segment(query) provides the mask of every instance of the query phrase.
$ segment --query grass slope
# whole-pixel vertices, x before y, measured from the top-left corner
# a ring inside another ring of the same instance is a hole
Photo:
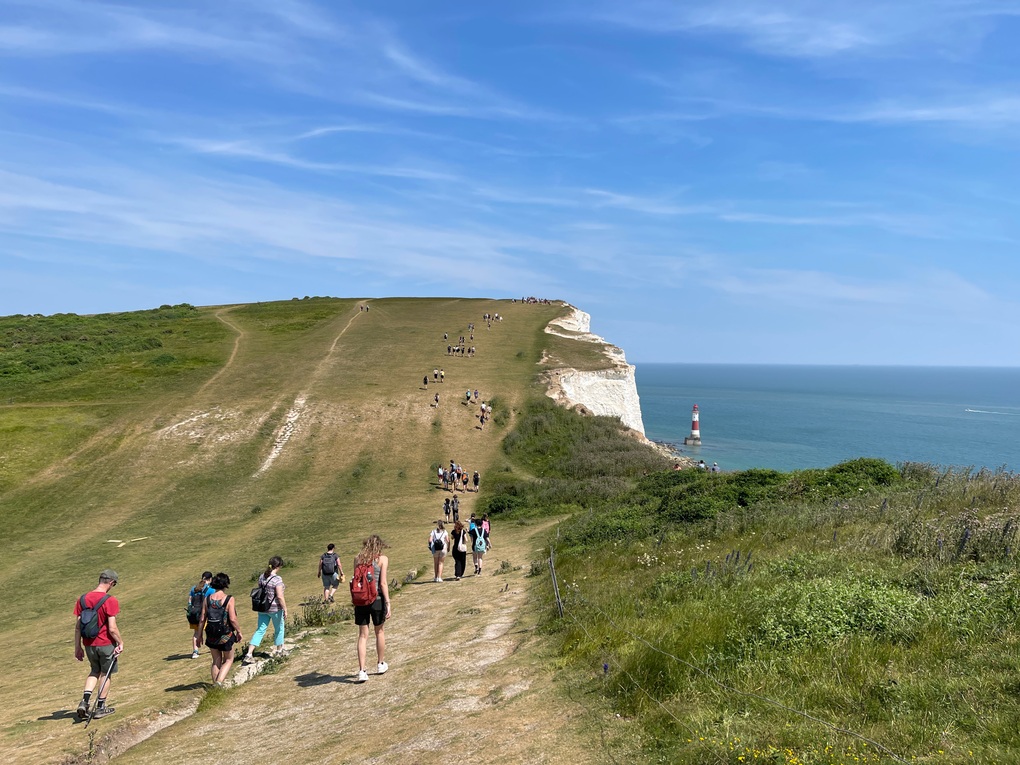
[[[238,599],[245,597],[249,576],[275,553],[294,563],[285,572],[294,602],[319,590],[314,568],[324,543],[333,541],[347,560],[367,533],[379,531],[390,540],[393,576],[421,565],[423,540],[442,503],[430,485],[436,464],[454,459],[487,478],[506,428],[476,429],[475,408],[459,404],[465,390],[478,388],[485,400],[497,395],[509,412],[527,398],[546,339],[542,329],[562,308],[479,300],[373,300],[364,314],[356,301],[316,298],[299,301],[194,309],[188,306],[101,317],[16,317],[0,320],[5,341],[0,390],[0,507],[8,553],[0,561],[0,574],[9,586],[8,687],[19,689],[17,702],[0,709],[0,743],[19,762],[51,761],[62,752],[81,752],[82,734],[67,721],[86,673],[72,659],[73,600],[109,565],[120,572],[121,626],[127,645],[115,690],[118,712],[113,721],[172,705],[207,677],[206,662],[178,662],[190,646],[183,611],[186,589],[205,568],[230,572]],[[467,335],[467,322],[475,322],[476,358],[447,357],[443,333]],[[47,363],[33,365],[25,344],[32,340]],[[481,316],[495,311],[507,317],[487,330]],[[445,385],[430,384],[434,367],[446,369]],[[245,633],[252,632],[254,616],[244,610]],[[439,409],[430,406],[435,390],[442,394]],[[261,473],[275,445],[280,453]],[[98,346],[94,335],[118,339]]]
[[[611,424],[533,403],[524,411],[503,446],[508,457],[537,477],[532,482],[509,477],[497,481],[488,503],[513,517],[575,511],[558,530],[556,545],[563,618],[549,602],[547,625],[590,698],[608,701],[630,725],[630,742],[647,762],[816,764],[918,762],[947,763],[1010,763],[1020,750],[1017,646],[1020,642],[1017,566],[1020,537],[1020,478],[1009,473],[908,464],[896,468],[879,460],[858,459],[826,469],[781,473],[765,469],[718,475],[695,470],[655,472]]]

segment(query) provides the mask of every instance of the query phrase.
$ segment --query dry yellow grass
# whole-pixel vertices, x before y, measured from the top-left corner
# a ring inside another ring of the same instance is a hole
[[[86,751],[86,737],[71,717],[86,672],[72,658],[72,603],[107,565],[120,571],[121,627],[127,644],[113,695],[118,714],[94,725],[102,737],[118,730],[124,742],[139,736],[160,713],[192,708],[208,675],[207,658],[185,661],[191,639],[182,613],[187,589],[204,568],[230,573],[238,599],[245,600],[251,574],[275,553],[295,562],[283,571],[292,603],[321,590],[314,569],[325,542],[334,542],[347,562],[366,533],[379,532],[390,542],[393,576],[430,562],[424,540],[443,503],[433,484],[434,464],[453,459],[484,474],[500,462],[499,441],[505,430],[476,428],[475,407],[460,404],[467,388],[517,404],[529,393],[546,336],[540,331],[561,307],[512,304],[505,300],[369,300],[370,311],[360,312],[357,301],[333,301],[329,317],[305,325],[283,322],[289,303],[215,308],[231,331],[222,345],[222,366],[186,387],[148,400],[121,402],[96,427],[0,498],[9,538],[0,573],[15,589],[8,635],[9,687],[18,689],[17,700],[0,710],[1,744],[11,762],[46,762]],[[426,728],[478,714],[494,729],[487,746],[503,753],[515,737],[524,761],[552,761],[548,750],[574,751],[571,714],[561,714],[540,644],[530,636],[525,583],[515,574],[509,593],[494,593],[502,578],[408,587],[398,598],[391,633],[393,676],[363,690],[387,700],[401,740],[377,741],[363,759],[425,761]],[[336,714],[355,701],[357,688],[341,683],[300,682],[294,678],[316,672],[338,678],[352,666],[352,635],[310,642],[280,673],[231,692],[225,704],[168,729],[127,757],[144,761],[168,752],[194,753],[209,743],[195,731],[217,729],[216,752],[257,745],[256,727],[223,726],[223,719],[241,719],[261,699],[282,699],[308,747],[290,758],[294,763],[320,759],[313,732],[329,733],[327,699],[337,697]],[[483,662],[476,650],[497,657],[479,678],[464,670],[465,702],[448,680],[428,680],[433,663],[455,677],[457,662]],[[457,339],[475,322],[475,358],[448,357],[443,332]],[[526,568],[530,542],[526,529],[506,530],[506,546]],[[482,614],[459,617],[457,599],[476,601],[471,589],[482,590]],[[449,686],[445,700],[436,709],[428,691]],[[481,316],[488,311],[506,316],[488,330]],[[255,616],[245,609],[241,614],[246,635],[252,632]],[[433,385],[432,369],[442,367],[446,383]],[[475,499],[468,494],[461,511],[469,515]],[[516,715],[521,727],[507,726],[506,714]],[[121,547],[107,541],[144,538]],[[440,407],[430,405],[438,389]]]

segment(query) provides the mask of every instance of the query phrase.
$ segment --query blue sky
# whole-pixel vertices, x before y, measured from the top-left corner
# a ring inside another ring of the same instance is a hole
[[[535,296],[565,299],[593,314],[593,330],[624,347],[631,361],[1020,365],[1014,331],[1020,324],[1020,0],[774,0],[465,3],[459,2],[314,3],[295,0],[98,2],[73,0],[5,0],[0,7],[0,313],[96,312],[148,308],[164,303],[222,304],[305,296]]]

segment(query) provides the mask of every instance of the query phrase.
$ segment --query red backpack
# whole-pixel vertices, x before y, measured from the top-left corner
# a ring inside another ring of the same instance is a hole
[[[371,606],[378,597],[378,589],[373,562],[357,563],[350,581],[350,588],[353,606]]]

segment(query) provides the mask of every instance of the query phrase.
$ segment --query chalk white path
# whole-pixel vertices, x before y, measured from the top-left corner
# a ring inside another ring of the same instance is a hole
[[[265,473],[279,457],[297,429],[301,418],[306,408],[309,395],[306,390],[297,396],[286,416],[283,424],[274,436],[273,443],[269,453],[259,468],[251,477],[257,478]],[[309,381],[309,388],[313,387],[321,378],[332,361],[340,340],[349,329],[357,318],[364,313],[359,307],[358,312],[353,314],[344,327],[333,340],[328,351],[318,364],[313,372]]]

